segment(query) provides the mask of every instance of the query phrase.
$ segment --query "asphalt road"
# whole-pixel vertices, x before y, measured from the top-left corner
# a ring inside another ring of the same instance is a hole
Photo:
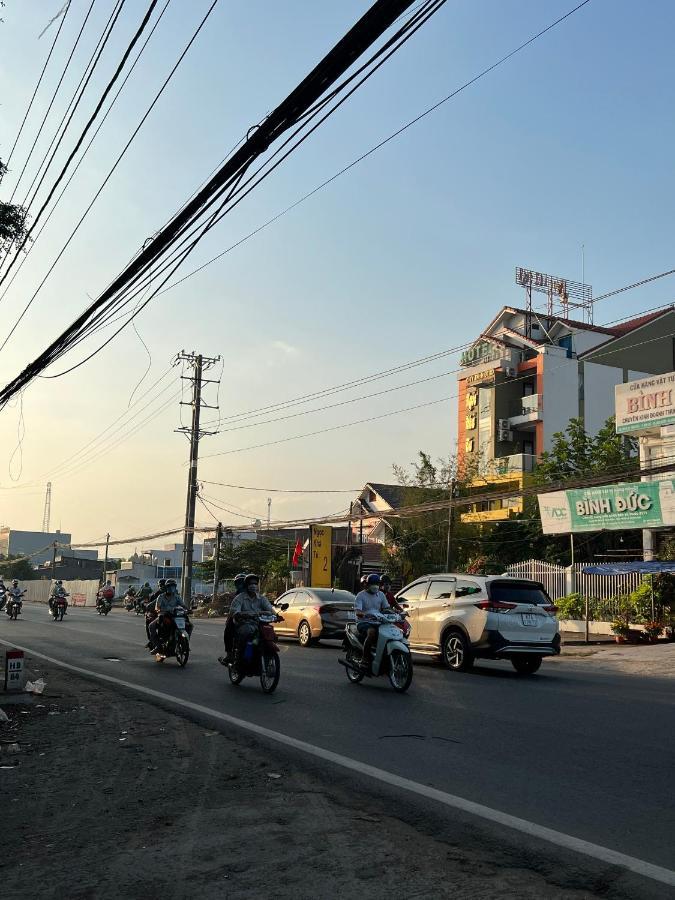
[[[71,609],[63,623],[52,622],[45,607],[25,604],[22,618],[17,623],[0,616],[0,638],[71,663],[207,706],[412,780],[669,869],[675,869],[675,810],[671,793],[675,739],[675,703],[672,680],[612,673],[589,661],[547,660],[536,677],[519,678],[508,663],[479,663],[471,674],[450,673],[426,660],[416,660],[414,682],[407,695],[396,695],[383,677],[351,686],[338,662],[338,643],[304,649],[282,641],[282,669],[280,685],[273,697],[263,695],[255,678],[233,688],[216,658],[222,651],[222,624],[196,619],[189,664],[182,671],[173,659],[158,665],[145,649],[144,620],[117,609],[105,619],[90,609]]]

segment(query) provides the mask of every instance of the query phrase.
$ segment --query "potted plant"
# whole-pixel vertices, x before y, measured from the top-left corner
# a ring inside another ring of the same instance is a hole
[[[619,619],[617,618],[612,621],[611,627],[612,631],[615,635],[616,643],[625,643],[629,637],[630,631],[630,625],[623,619]]]
[[[663,623],[655,621],[650,621],[643,624],[644,632],[649,642],[654,643],[658,641],[659,636],[663,633],[664,629]]]

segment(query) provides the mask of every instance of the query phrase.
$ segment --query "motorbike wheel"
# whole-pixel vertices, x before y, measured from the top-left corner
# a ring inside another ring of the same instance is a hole
[[[354,684],[360,683],[364,677],[364,672],[359,670],[359,660],[356,659],[353,654],[349,653],[348,652],[346,660],[353,668],[347,667],[345,670],[349,681]]]
[[[271,655],[261,657],[261,670],[260,679],[261,687],[264,693],[271,694],[276,688],[278,684],[280,676],[280,661],[278,653],[275,652]]]
[[[413,674],[413,670],[411,658],[409,653],[405,653],[401,650],[393,650],[389,658],[389,678],[392,686],[395,691],[402,693],[408,690],[412,682]]]
[[[228,667],[228,672],[230,680],[233,685],[238,685],[242,682],[244,678],[244,674],[243,670],[239,668],[239,663],[235,660],[235,662],[231,663]]]
[[[182,635],[177,638],[175,648],[175,656],[178,663],[181,667],[185,667],[188,661],[190,651],[189,642]]]
[[[59,621],[63,621],[64,612],[61,608],[58,613],[59,617]]]
[[[12,612],[11,618],[14,620],[17,620],[18,616],[18,609],[15,607]]]

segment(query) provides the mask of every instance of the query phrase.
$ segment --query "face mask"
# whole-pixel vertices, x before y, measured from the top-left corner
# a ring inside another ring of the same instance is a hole
[[[377,593],[379,589],[377,585],[369,585],[367,589],[368,591],[369,592],[373,594]]]

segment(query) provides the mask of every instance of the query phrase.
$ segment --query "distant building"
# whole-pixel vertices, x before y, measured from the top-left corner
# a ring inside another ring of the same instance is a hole
[[[489,483],[514,492],[507,499],[483,500],[460,514],[463,522],[492,522],[507,519],[523,510],[522,491],[528,473],[532,472],[541,453],[551,448],[555,433],[565,430],[571,418],[582,418],[587,432],[594,436],[614,411],[614,386],[645,375],[672,369],[675,311],[672,307],[607,327],[513,307],[503,307],[461,357],[462,370],[458,376],[458,463],[461,470],[473,473],[477,489]]]
[[[85,558],[64,553],[57,555],[54,568],[50,560],[37,567],[41,577],[65,580],[100,580],[103,569],[103,561],[89,558]]]
[[[72,535],[58,530],[54,532],[28,531],[20,530],[4,526],[0,531],[0,556],[5,557],[18,555],[31,557],[31,562],[36,567],[45,562],[52,560],[54,542],[58,544],[57,553],[70,548]]]

